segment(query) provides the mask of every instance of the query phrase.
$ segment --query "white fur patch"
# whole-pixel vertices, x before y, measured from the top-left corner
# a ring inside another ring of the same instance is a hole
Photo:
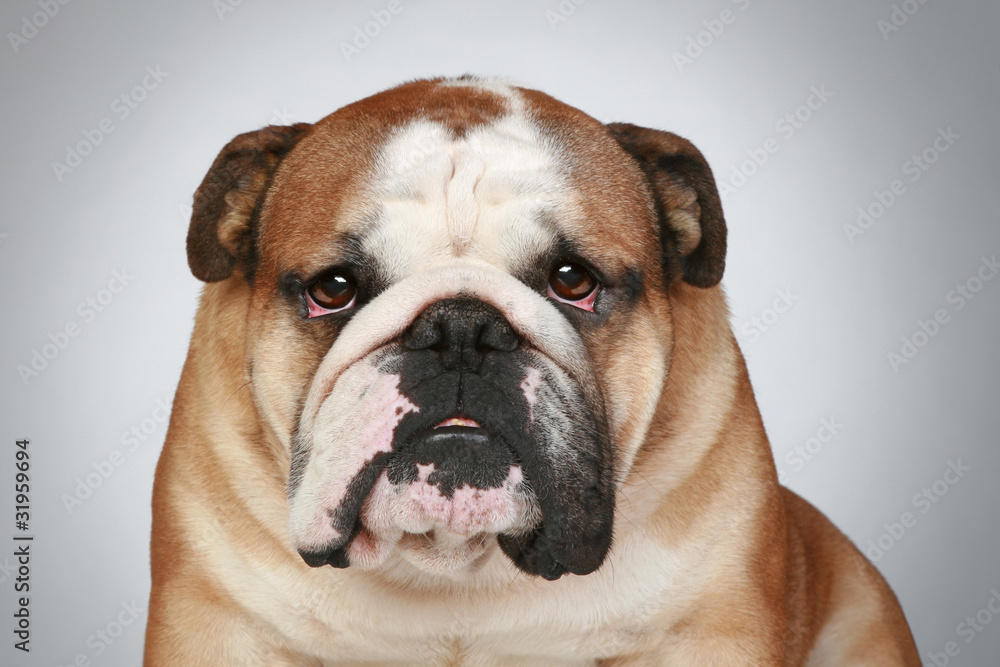
[[[291,506],[291,532],[297,548],[317,550],[342,537],[340,531],[331,523],[330,516],[342,503],[352,480],[378,453],[391,451],[394,429],[406,414],[420,410],[398,392],[399,375],[383,374],[371,360],[367,359],[353,365],[338,377],[309,426],[312,444],[303,479],[308,480],[294,497]]]
[[[566,176],[567,169],[563,158],[520,111],[521,101],[515,95],[508,99],[512,111],[488,125],[470,128],[463,138],[453,137],[442,125],[421,119],[395,131],[383,148],[369,187],[369,196],[380,204],[376,222],[364,229],[365,250],[374,256],[390,281],[396,281],[432,263],[454,256],[471,255],[510,271],[515,265],[549,249],[555,240],[554,231],[543,220],[548,216],[573,219],[575,195]]]
[[[519,386],[524,396],[529,407],[529,425],[534,422],[534,408],[538,398],[538,390],[542,379],[542,375],[538,369],[533,367],[529,367],[526,372],[526,376]]]

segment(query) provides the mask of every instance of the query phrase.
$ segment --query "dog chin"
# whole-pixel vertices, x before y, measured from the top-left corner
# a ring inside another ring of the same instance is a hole
[[[497,548],[496,534],[522,534],[530,531],[541,519],[541,513],[528,486],[524,484],[520,466],[512,466],[504,483],[499,487],[480,489],[464,485],[445,494],[439,486],[428,483],[427,479],[435,471],[431,466],[422,466],[418,478],[411,483],[393,484],[384,471],[363,504],[359,529],[346,550],[352,567],[369,571],[387,567],[396,556],[423,572],[458,578],[476,572]]]
[[[404,532],[377,535],[366,528],[361,528],[348,549],[351,566],[363,571],[389,570],[394,563],[403,562],[423,573],[446,577],[452,579],[461,579],[475,574],[498,548],[495,535],[482,533],[471,536],[459,535],[446,530],[433,530],[420,534]]]

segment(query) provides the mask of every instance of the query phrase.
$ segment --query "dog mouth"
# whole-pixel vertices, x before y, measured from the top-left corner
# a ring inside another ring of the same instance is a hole
[[[458,489],[465,487],[484,491],[500,487],[516,468],[519,473],[521,466],[517,454],[503,439],[474,420],[466,418],[449,418],[428,430],[423,431],[402,445],[389,461],[385,471],[388,480],[396,485],[424,484],[438,489],[445,498],[451,499]],[[521,483],[523,478],[515,474],[515,483]]]
[[[495,536],[502,532],[528,532],[541,518],[533,490],[525,478],[517,455],[510,446],[474,419],[460,416],[445,419],[403,444],[389,459],[362,504],[354,532],[344,551],[345,560],[360,570],[371,570],[384,564],[394,552],[421,570],[442,574],[474,571],[496,541]]]
[[[453,571],[469,565],[487,549],[501,532],[520,534],[531,530],[542,518],[532,487],[525,477],[520,458],[501,431],[524,430],[511,425],[488,425],[482,416],[471,417],[463,408],[442,419],[441,411],[426,408],[426,414],[413,413],[410,420],[400,422],[392,451],[377,455],[362,468],[345,499],[356,498],[357,508],[353,522],[341,530],[340,547],[313,552],[299,550],[308,564],[371,569],[385,562],[395,547],[422,570]]]
[[[323,448],[297,469],[316,480],[304,490],[292,488],[292,528],[297,550],[308,565],[369,570],[388,564],[395,554],[422,570],[460,577],[475,570],[476,564],[497,546],[520,570],[554,581],[566,573],[587,574],[599,566],[610,545],[613,504],[608,449],[602,443],[602,430],[572,384],[558,376],[559,371],[539,356],[526,353],[497,369],[496,376],[443,372],[426,379],[407,371],[397,357],[376,357],[351,367],[317,415],[321,430],[310,437]]]
[[[503,337],[503,318],[480,305],[459,301],[440,304],[450,317],[429,318],[427,309],[404,337],[340,369],[333,380],[318,374],[312,385],[322,397],[305,415],[294,441],[289,488],[291,531],[296,548],[308,565],[369,568],[383,564],[396,549],[422,567],[445,570],[472,563],[491,545],[497,545],[518,569],[553,580],[566,573],[587,574],[599,566],[610,545],[614,498],[612,451],[600,402],[586,386],[542,352]]]

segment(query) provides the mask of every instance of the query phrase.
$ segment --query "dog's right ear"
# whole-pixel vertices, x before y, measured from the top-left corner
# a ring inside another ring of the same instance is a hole
[[[657,203],[662,236],[662,259],[668,282],[679,275],[687,284],[703,288],[713,287],[721,281],[725,266],[727,231],[718,190],[711,169],[700,151],[688,141],[672,133],[624,123],[612,123],[607,126],[620,146],[633,157],[645,175]]]
[[[256,131],[238,135],[225,146],[216,158],[195,194],[187,240],[188,263],[194,276],[205,282],[221,281],[230,277],[235,266],[241,263],[245,275],[251,271],[254,258],[255,217],[275,170],[284,157],[311,127],[309,123],[298,123],[290,126],[268,126]]]

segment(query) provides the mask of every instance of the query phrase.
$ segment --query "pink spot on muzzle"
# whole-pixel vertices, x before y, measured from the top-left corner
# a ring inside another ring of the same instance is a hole
[[[434,470],[433,464],[427,465],[418,464],[418,479],[409,485],[406,491],[408,513],[414,518],[430,520],[460,535],[472,535],[481,531],[495,530],[508,522],[522,511],[513,489],[524,480],[520,466],[512,466],[502,486],[484,489],[472,487],[467,484],[455,489],[450,498],[444,495],[437,486],[429,483],[427,479]]]
[[[343,456],[330,464],[335,468],[323,496],[321,507],[326,509],[316,514],[307,539],[308,544],[323,545],[338,541],[344,536],[335,526],[335,516],[343,504],[351,483],[378,454],[391,452],[395,429],[407,414],[419,412],[419,408],[398,392],[399,374],[385,375],[380,374],[369,387],[363,398],[363,407],[351,421],[360,426],[359,430],[349,429],[361,435],[339,444],[345,448]]]
[[[378,452],[390,452],[392,448],[392,441],[395,429],[406,414],[413,412],[419,412],[419,408],[398,392],[399,374],[381,376],[371,391],[374,397],[371,401],[371,409],[366,410],[364,436],[361,449],[367,464]],[[354,474],[361,470],[360,465]]]

